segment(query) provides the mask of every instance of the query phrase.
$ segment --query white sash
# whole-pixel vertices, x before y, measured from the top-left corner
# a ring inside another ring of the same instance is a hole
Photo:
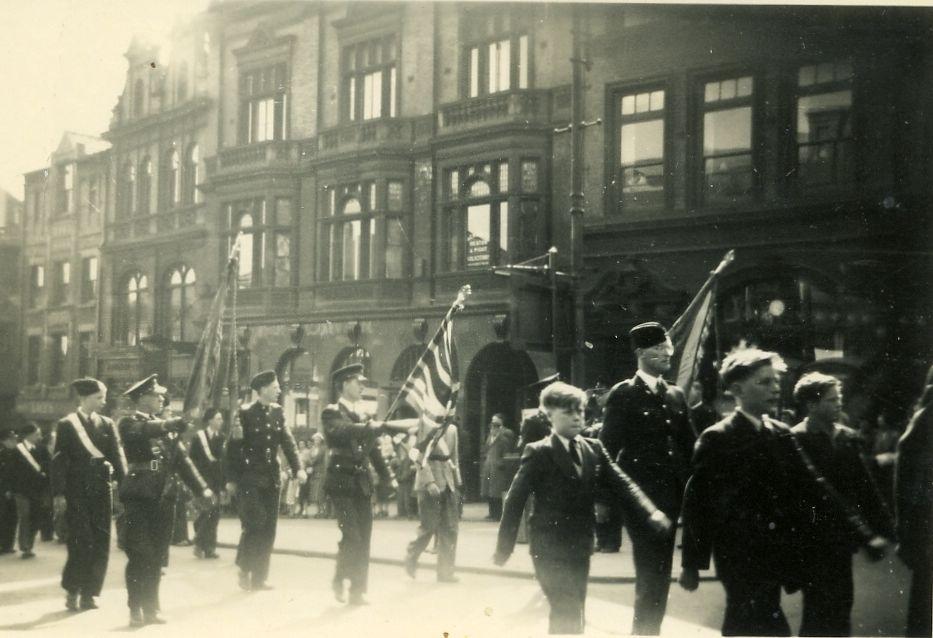
[[[214,457],[210,448],[208,439],[204,430],[198,431],[198,436],[204,450],[205,455],[210,462],[216,462],[216,458]]]
[[[25,443],[19,443],[17,447],[19,451],[36,472],[40,474],[44,474],[40,466],[36,460],[35,460],[30,451],[26,448]]]
[[[97,459],[105,457],[93,443],[87,433],[83,425],[78,417],[77,413],[73,412],[67,415],[66,419],[72,424],[79,439],[82,444],[92,457]]]
[[[115,440],[119,458],[122,468],[123,476],[128,475],[128,464],[125,455],[122,442],[117,424],[115,421],[111,420],[111,425]]]

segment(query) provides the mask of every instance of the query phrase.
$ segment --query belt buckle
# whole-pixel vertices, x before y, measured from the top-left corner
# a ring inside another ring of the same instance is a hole
[[[152,459],[150,462],[150,470],[155,472],[160,470],[160,461],[157,459]]]

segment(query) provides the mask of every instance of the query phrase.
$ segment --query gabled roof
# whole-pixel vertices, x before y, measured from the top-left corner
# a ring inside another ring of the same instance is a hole
[[[86,155],[91,155],[106,150],[110,148],[110,144],[99,137],[70,131],[66,131],[63,135],[58,147],[52,154],[53,160],[66,156],[72,159],[76,159]]]

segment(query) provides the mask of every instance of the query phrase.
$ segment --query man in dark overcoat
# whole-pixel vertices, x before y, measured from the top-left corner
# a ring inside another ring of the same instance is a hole
[[[205,427],[197,432],[190,442],[190,457],[200,473],[215,494],[220,495],[225,492],[225,481],[223,463],[225,443],[221,429],[223,425],[223,413],[215,408],[208,408],[204,413]],[[212,501],[198,511],[194,524],[195,537],[194,542],[194,555],[199,558],[216,559],[217,530],[220,516],[220,499]]]
[[[39,530],[39,525],[44,496],[49,488],[51,459],[47,449],[39,443],[41,434],[37,426],[32,422],[21,428],[19,432],[21,440],[17,446],[13,458],[13,490],[16,503],[19,526],[18,535],[18,543],[23,558],[30,558],[34,556],[33,550],[35,538]]]

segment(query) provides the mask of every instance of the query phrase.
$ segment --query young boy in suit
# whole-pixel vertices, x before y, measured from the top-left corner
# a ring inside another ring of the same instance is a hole
[[[535,506],[529,521],[530,550],[537,578],[550,604],[549,630],[551,634],[582,634],[584,629],[584,609],[595,523],[594,507],[597,500],[618,499],[626,516],[660,534],[669,530],[671,523],[652,503],[639,488],[611,459],[600,441],[582,437],[586,396],[582,390],[558,381],[545,388],[540,395],[540,405],[552,424],[553,434],[527,446],[523,453],[520,466],[505,499],[494,562],[502,566],[513,551],[523,510],[530,494],[534,496]]]

